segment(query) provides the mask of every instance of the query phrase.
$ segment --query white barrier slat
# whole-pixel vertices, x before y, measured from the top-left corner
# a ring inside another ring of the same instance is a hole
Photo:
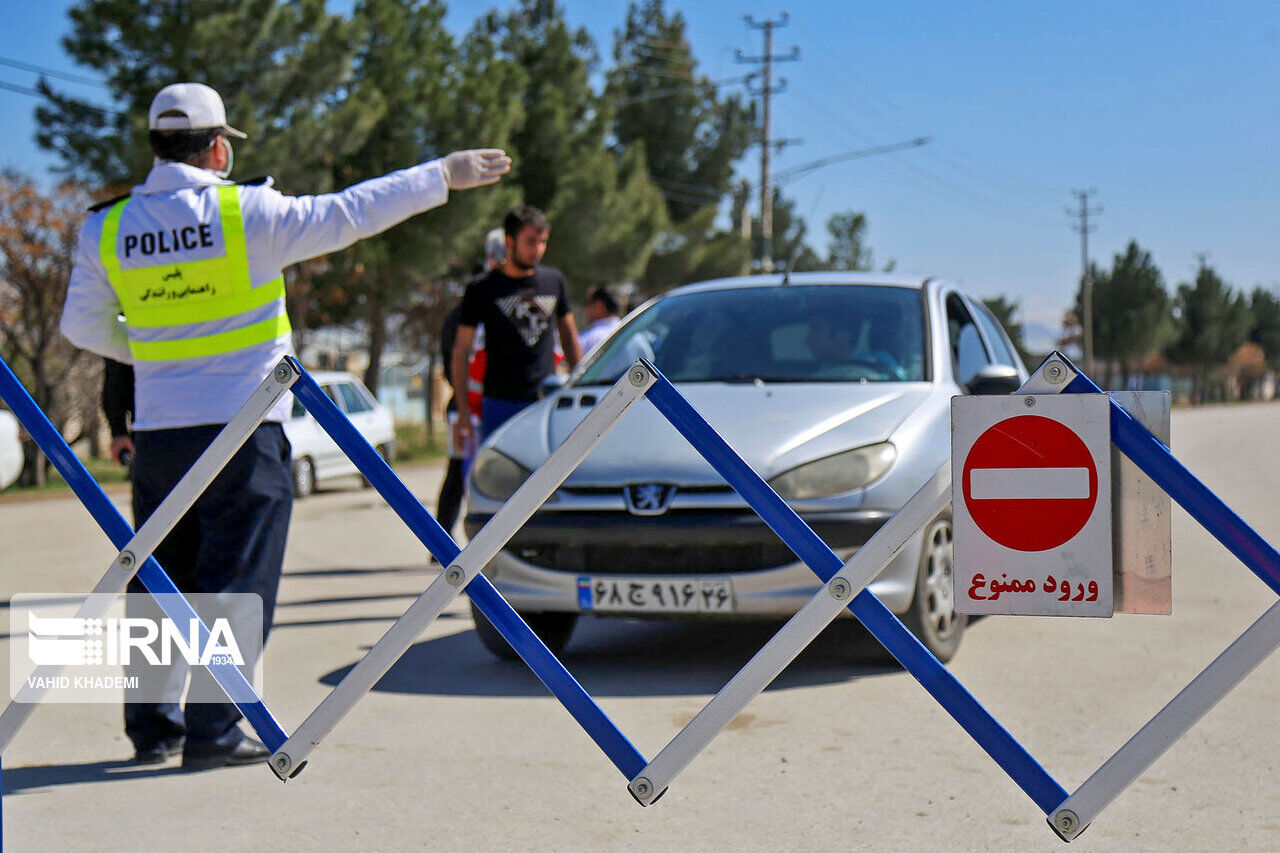
[[[282,779],[295,772],[319,744],[408,649],[419,635],[492,559],[655,381],[654,373],[636,364],[606,393],[542,466],[535,470],[459,554],[456,560],[435,579],[386,633],[323,700],[271,758],[272,768]]]
[[[950,501],[951,469],[949,461],[888,521],[883,525],[806,605],[741,669],[701,711],[672,739],[628,785],[632,793],[643,805],[654,802],[672,781],[745,706],[782,672],[788,664],[900,553],[912,536],[940,514]]]
[[[1049,823],[1059,835],[1068,840],[1078,836],[1098,814],[1239,683],[1280,644],[1280,601],[1272,606],[1109,759],[1054,811]]]
[[[76,613],[74,619],[104,618],[137,571],[220,472],[300,375],[285,358],[274,368],[231,420],[218,434],[120,552]],[[31,687],[31,681],[47,685],[62,670],[62,666],[40,666],[35,669],[27,684],[0,714],[0,754],[4,751],[47,691],[49,687]],[[17,626],[11,626],[11,632],[17,632]]]

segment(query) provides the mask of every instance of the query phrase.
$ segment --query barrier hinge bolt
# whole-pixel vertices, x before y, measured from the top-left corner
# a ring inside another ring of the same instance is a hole
[[[135,563],[135,557],[133,553],[129,551],[122,551],[119,556],[118,560],[121,567],[127,569],[132,568]]]
[[[288,381],[291,372],[286,365],[282,364],[274,370],[274,378],[281,383]]]
[[[460,586],[465,576],[463,569],[457,565],[451,565],[446,571],[445,576],[446,582],[450,585],[456,587]]]
[[[1068,809],[1063,809],[1055,814],[1054,821],[1057,828],[1064,834],[1070,834],[1075,832],[1079,824],[1079,818],[1074,812]]]
[[[845,578],[837,577],[832,579],[828,585],[828,591],[835,600],[840,601],[846,600],[851,596],[852,590],[851,584]]]
[[[640,798],[646,798],[652,794],[653,787],[650,781],[644,777],[638,777],[632,785],[633,792]]]
[[[1060,362],[1054,361],[1046,365],[1044,372],[1045,377],[1049,383],[1054,385],[1061,384],[1065,378],[1065,368]]]
[[[644,385],[648,378],[648,374],[646,370],[640,366],[636,366],[630,371],[629,380],[633,386],[639,387]]]
[[[282,752],[271,759],[272,764],[275,769],[281,773],[286,773],[290,765],[290,757]]]

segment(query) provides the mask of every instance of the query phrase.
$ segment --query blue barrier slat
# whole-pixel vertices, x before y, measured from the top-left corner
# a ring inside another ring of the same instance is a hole
[[[117,549],[123,549],[135,533],[4,361],[0,358],[0,395]],[[179,624],[188,624],[191,619],[199,620],[200,637],[208,639],[208,629],[173,582],[152,556],[148,558],[137,572],[137,577],[156,599],[168,617]],[[263,743],[274,751],[287,740],[287,735],[260,699],[254,702],[235,702]],[[231,663],[207,667],[229,697],[257,694],[240,671]]]
[[[878,640],[896,658],[1047,815],[1069,795],[1013,737],[874,595],[864,589],[850,604],[850,610]],[[825,582],[843,567],[843,562],[784,501],[691,406],[666,378],[654,369],[658,378],[646,394],[656,407],[705,458],[816,575]]]
[[[476,575],[464,590],[481,611],[625,777],[631,780],[648,762],[562,664],[483,575]],[[394,511],[443,566],[449,566],[461,552],[456,543],[413,495],[376,450],[369,444],[305,370],[298,365],[301,376],[292,388],[294,394],[388,503]]]
[[[1144,472],[1201,525],[1276,593],[1280,595],[1280,553],[1183,465],[1172,452],[1122,408],[1111,400],[1111,438],[1116,447]],[[1064,388],[1064,393],[1103,393],[1099,387],[1073,366],[1079,375]]]

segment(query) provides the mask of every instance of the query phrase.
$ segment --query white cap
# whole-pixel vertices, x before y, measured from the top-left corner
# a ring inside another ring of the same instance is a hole
[[[199,83],[177,83],[166,86],[157,93],[151,104],[149,112],[149,130],[194,130],[219,129],[232,136],[247,138],[246,134],[228,125],[223,101],[214,89]],[[161,115],[169,112],[176,112],[182,115]]]
[[[485,243],[485,254],[487,260],[500,264],[504,262],[506,255],[505,232],[500,227],[487,232]]]

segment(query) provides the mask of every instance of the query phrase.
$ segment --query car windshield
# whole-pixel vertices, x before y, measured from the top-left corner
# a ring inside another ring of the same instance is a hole
[[[919,289],[872,285],[817,285],[738,288],[697,292],[660,299],[625,325],[592,358],[575,385],[613,384],[638,357],[649,359],[671,382],[884,382],[925,380],[923,297]]]

